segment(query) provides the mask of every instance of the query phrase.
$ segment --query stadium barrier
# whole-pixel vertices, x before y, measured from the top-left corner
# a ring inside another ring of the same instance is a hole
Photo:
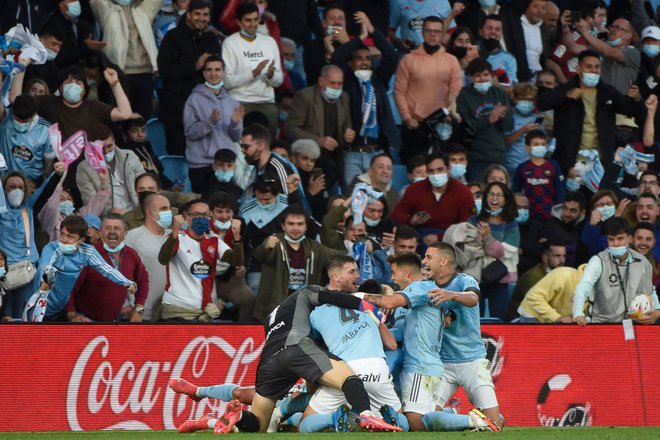
[[[183,377],[197,384],[208,385],[229,382],[245,385],[253,384],[264,339],[262,327],[231,325],[24,325],[0,325],[1,356],[0,371],[3,382],[3,397],[0,404],[0,431],[74,430],[81,431],[112,429],[145,430],[173,429],[185,420],[225,409],[223,403],[210,399],[195,402],[170,390],[166,384],[170,378]],[[660,425],[660,395],[657,376],[660,327],[635,327],[636,340],[624,341],[622,325],[595,325],[586,327],[533,325],[483,325],[482,330],[502,412],[509,426],[563,426],[567,425],[630,426]],[[457,396],[463,413],[471,408],[466,396],[460,390]]]

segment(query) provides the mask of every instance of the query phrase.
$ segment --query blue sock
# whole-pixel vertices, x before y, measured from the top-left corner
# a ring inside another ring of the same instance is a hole
[[[333,414],[313,414],[306,417],[300,424],[300,432],[308,433],[315,432],[320,432],[325,430],[325,429],[334,427],[333,418]]]
[[[409,423],[407,418],[404,414],[400,413],[398,413],[397,420],[397,424],[401,429],[402,427],[403,432],[408,432],[409,430]]]
[[[300,426],[301,421],[303,413],[300,412],[293,415],[289,418],[287,420],[285,423],[287,425],[296,426]]]
[[[280,410],[282,413],[282,420],[285,420],[290,417],[294,414],[304,412],[308,405],[312,397],[310,393],[301,393],[294,398],[290,399],[285,399],[280,406]]]
[[[235,384],[223,384],[219,385],[204,387],[199,387],[198,392],[199,396],[203,398],[215,398],[223,401],[228,402],[234,399],[232,395],[233,390],[239,386]]]
[[[442,412],[449,414],[456,414],[456,412],[451,407],[447,406],[442,409]]]
[[[449,414],[441,411],[436,411],[423,415],[422,418],[426,431],[436,432],[441,431],[461,431],[469,429],[469,417],[466,415]]]

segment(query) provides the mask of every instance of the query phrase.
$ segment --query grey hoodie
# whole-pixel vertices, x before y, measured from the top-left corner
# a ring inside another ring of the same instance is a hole
[[[240,104],[228,95],[227,91],[223,87],[219,95],[214,95],[210,89],[203,84],[198,84],[192,91],[185,104],[183,116],[184,131],[186,139],[186,146],[185,155],[191,169],[213,165],[213,157],[218,149],[230,149],[239,155],[239,150],[235,143],[240,141],[243,125],[242,120],[235,124],[231,119],[233,113]],[[217,124],[212,122],[211,114],[214,109],[218,109],[222,115]]]

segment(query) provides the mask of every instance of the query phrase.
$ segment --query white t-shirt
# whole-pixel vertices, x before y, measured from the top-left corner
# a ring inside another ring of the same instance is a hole
[[[530,23],[524,13],[521,17],[521,21],[524,35],[526,49],[526,53],[529,69],[531,72],[538,72],[542,70],[540,63],[540,58],[543,51],[543,47],[541,35],[541,28],[542,21],[536,24]]]

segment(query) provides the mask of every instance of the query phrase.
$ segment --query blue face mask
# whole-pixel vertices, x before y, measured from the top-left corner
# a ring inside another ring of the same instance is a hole
[[[6,274],[6,268],[4,267],[0,267],[0,278],[3,278]]]
[[[465,175],[466,171],[466,165],[464,164],[452,164],[450,170],[450,175],[452,178],[459,179],[463,177]]]
[[[231,220],[230,220],[223,222],[216,220],[214,220],[214,224],[218,230],[225,231],[230,229],[231,227]]]
[[[66,255],[70,255],[76,252],[78,248],[78,244],[65,244],[58,241],[58,247],[62,254]]]
[[[278,118],[281,122],[285,122],[288,118],[288,112],[284,111],[280,111],[278,115]]]
[[[660,46],[648,44],[646,44],[642,46],[642,50],[647,56],[651,58],[655,58],[660,52]]]
[[[224,81],[222,81],[217,84],[212,84],[207,81],[206,80],[205,85],[208,87],[213,90],[220,90],[224,85]]]
[[[76,1],[77,2],[69,3],[67,6],[68,15],[73,18],[76,18],[80,16],[81,12],[81,6],[80,2]]]
[[[66,216],[69,216],[73,214],[74,210],[74,206],[72,201],[64,201],[60,202],[60,213]]]
[[[611,255],[613,257],[622,257],[626,253],[628,249],[627,246],[619,246],[617,247],[608,247],[608,251]]]
[[[73,83],[68,83],[63,86],[63,97],[68,103],[73,104],[78,103],[82,98],[83,88],[77,84]]]
[[[127,6],[131,4],[132,2],[132,0],[113,0],[120,6]]]
[[[611,205],[607,205],[596,209],[601,213],[601,221],[603,222],[612,217],[613,217],[616,211],[615,207]]]
[[[256,38],[256,32],[255,34],[251,34],[242,29],[240,29],[240,34],[245,37],[249,39],[253,39]]]
[[[173,219],[173,216],[172,211],[163,211],[158,213],[159,215],[159,220],[157,220],[157,224],[163,228],[167,228],[171,227]]]
[[[582,73],[581,82],[587,87],[596,87],[600,79],[600,75],[599,74],[589,73]]]
[[[547,152],[547,147],[544,145],[539,145],[535,146],[532,146],[531,149],[531,153],[530,153],[533,158],[544,158]]]
[[[331,101],[334,101],[340,98],[342,93],[342,89],[336,89],[328,87],[324,87],[324,88],[323,92],[326,98]]]
[[[492,86],[492,82],[491,81],[487,81],[487,82],[478,83],[474,83],[474,87],[478,92],[485,95]]]
[[[112,162],[115,158],[115,152],[113,149],[113,151],[106,153],[104,153],[104,158],[106,162]]]
[[[116,253],[121,251],[125,247],[125,243],[122,241],[121,243],[114,248],[112,248],[105,243],[103,245],[104,249],[109,252],[112,253]]]
[[[566,187],[569,191],[574,192],[579,190],[580,188],[580,183],[576,180],[570,178],[566,180]]]
[[[199,235],[203,235],[208,231],[210,227],[210,223],[208,218],[197,217],[192,219],[191,229],[195,234]]]
[[[220,182],[230,182],[234,175],[234,171],[232,170],[224,170],[218,169],[216,170],[215,171],[215,175],[216,179]]]
[[[516,103],[516,110],[522,115],[527,115],[531,113],[534,109],[534,103],[533,101],[525,100],[521,100]]]
[[[529,219],[529,210],[527,209],[518,209],[518,215],[516,219],[517,222],[521,224],[525,222]]]
[[[439,173],[437,174],[429,174],[428,178],[432,186],[436,188],[440,188],[445,186],[447,184],[448,180],[448,174],[446,173]]]
[[[482,8],[485,9],[489,9],[493,7],[496,3],[496,0],[479,0],[479,2]]]
[[[26,133],[29,129],[31,125],[31,122],[19,122],[14,119],[13,122],[14,130],[19,133]]]
[[[622,42],[622,38],[618,38],[614,40],[608,40],[607,43],[609,46],[614,47],[615,47],[621,44]]]
[[[502,208],[497,208],[499,209],[491,210],[487,209],[487,212],[492,216],[497,216],[501,214],[502,212]]]
[[[273,201],[275,202],[272,202],[264,204],[258,203],[261,207],[263,209],[267,211],[271,211],[274,210],[277,204],[277,201]]]
[[[436,132],[442,141],[447,140],[451,137],[453,132],[453,128],[451,124],[445,122],[441,122],[441,123],[436,124],[435,128]]]
[[[284,66],[287,71],[291,71],[294,69],[295,65],[295,61],[288,60],[284,60]]]
[[[477,214],[478,213],[481,211],[482,205],[482,199],[475,199],[475,205]]]
[[[54,60],[57,57],[58,53],[58,52],[53,51],[52,49],[46,48],[47,56],[47,60],[50,61]]]
[[[285,234],[284,238],[285,238],[286,241],[290,243],[295,244],[302,242],[306,237],[304,234],[300,237],[296,239],[294,239]],[[366,221],[366,218],[365,219]]]
[[[363,219],[366,225],[370,227],[376,227],[381,221],[381,219],[374,220],[367,217],[363,217]]]

